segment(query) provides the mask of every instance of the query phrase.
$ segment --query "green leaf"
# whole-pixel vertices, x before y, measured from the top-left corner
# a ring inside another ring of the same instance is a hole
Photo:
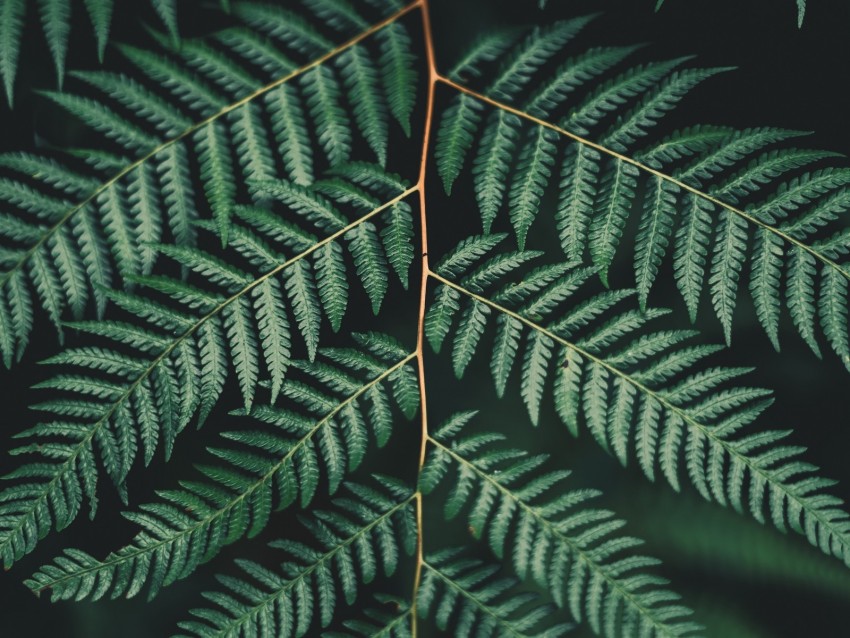
[[[26,5],[26,0],[10,0],[3,3],[0,13],[0,74],[3,80],[7,101],[10,107],[13,103],[14,91],[14,82],[17,69],[23,26],[23,21]]]
[[[108,40],[113,8],[113,0],[84,0],[94,30],[97,46],[98,58],[100,62],[103,62],[105,48]]]
[[[39,11],[45,36],[54,64],[59,86],[61,88],[64,78],[65,64],[70,26],[71,11],[70,0],[39,0]]]

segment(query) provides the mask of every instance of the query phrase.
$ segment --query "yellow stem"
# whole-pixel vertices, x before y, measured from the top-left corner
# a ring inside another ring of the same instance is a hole
[[[418,3],[421,13],[428,71],[426,112],[420,159],[419,177],[417,183],[420,202],[421,262],[420,295],[417,334],[416,354],[418,365],[420,396],[421,427],[418,469],[420,474],[424,464],[429,437],[428,428],[424,357],[424,324],[426,305],[427,284],[430,273],[428,254],[426,200],[426,183],[428,158],[433,119],[435,89],[439,76],[436,66],[428,0],[420,0]],[[423,500],[421,492],[417,490],[415,494],[417,535],[415,576],[411,597],[411,629],[413,638],[417,638],[417,598],[424,562],[423,539]]]

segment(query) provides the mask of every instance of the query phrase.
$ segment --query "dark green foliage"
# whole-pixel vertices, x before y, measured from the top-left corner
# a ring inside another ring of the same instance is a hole
[[[31,2],[30,17],[37,11],[48,48],[54,63],[58,87],[62,87],[64,76],[72,11],[85,11],[88,15],[92,30],[99,60],[103,62],[105,49],[110,36],[110,29],[114,8],[114,0],[39,0]],[[28,0],[1,0],[0,7],[4,28],[0,29],[0,70],[8,103],[13,104],[15,78],[17,74],[24,19],[27,12]],[[150,0],[152,7],[175,41],[178,37],[176,0]]]
[[[574,435],[582,423],[599,444],[625,464],[633,458],[648,478],[654,481],[657,471],[678,491],[683,466],[691,483],[703,497],[751,514],[761,522],[768,517],[782,532],[788,527],[807,536],[811,543],[846,563],[850,562],[850,519],[823,490],[832,482],[811,475],[816,468],[798,459],[803,449],[783,444],[789,432],[765,431],[744,434],[744,430],[772,403],[768,390],[731,384],[749,370],[742,368],[724,368],[703,363],[718,347],[687,344],[697,333],[683,330],[647,331],[647,324],[669,312],[665,310],[616,309],[636,293],[632,290],[607,291],[573,304],[577,289],[594,275],[594,267],[569,270],[568,265],[538,266],[519,282],[513,269],[539,255],[518,251],[486,258],[506,236],[478,236],[465,240],[436,267],[439,284],[426,318],[426,333],[436,351],[453,332],[453,358],[459,378],[480,346],[490,317],[499,317],[490,366],[498,394],[502,394],[522,348],[519,389],[533,424],[537,424],[544,396],[551,390],[557,414]],[[510,264],[510,283],[503,283],[502,261]]]
[[[567,623],[553,624],[549,618],[554,610],[550,607],[533,603],[536,597],[532,594],[512,593],[511,589],[518,583],[511,579],[495,579],[498,569],[473,559],[464,559],[458,550],[445,550],[425,558],[423,565],[424,572],[418,598],[419,609],[422,617],[432,617],[441,631],[447,631],[451,627],[456,635],[483,637],[495,635],[526,636],[560,636],[574,628]]]
[[[557,185],[558,201],[555,217],[564,255],[571,260],[582,260],[588,254],[603,283],[608,285],[608,270],[620,250],[627,221],[632,214],[639,218],[639,229],[634,238],[633,269],[640,305],[643,310],[665,261],[672,260],[675,280],[693,322],[705,287],[729,344],[739,292],[748,288],[761,325],[778,350],[778,324],[784,307],[801,336],[819,357],[823,338],[847,366],[850,361],[846,323],[848,270],[846,233],[840,230],[840,218],[850,207],[846,187],[849,174],[844,166],[827,166],[834,153],[785,147],[782,143],[802,135],[796,131],[763,128],[737,131],[713,127],[692,127],[659,141],[644,140],[693,87],[723,69],[678,69],[686,59],[632,66],[600,84],[596,77],[619,67],[625,57],[636,49],[594,49],[574,56],[552,74],[539,79],[530,99],[521,100],[493,86],[483,93],[520,111],[524,117],[495,108],[467,94],[456,95],[442,117],[435,156],[448,193],[470,154],[474,155],[472,171],[484,233],[488,231],[506,206],[521,250],[541,207],[544,192]],[[466,66],[501,60],[501,68],[522,67],[522,82],[541,69],[545,58],[527,60],[529,41],[546,40],[534,32],[512,49],[500,48]],[[557,180],[551,175],[556,166],[561,174]],[[822,168],[801,170],[814,164]]]
[[[349,485],[350,497],[334,500],[335,511],[315,511],[309,520],[301,520],[316,541],[311,545],[283,540],[272,542],[271,547],[285,551],[290,558],[275,572],[250,561],[240,561],[239,565],[252,581],[221,576],[220,581],[225,591],[205,593],[205,597],[220,609],[196,609],[191,612],[198,619],[180,623],[187,636],[301,636],[307,633],[316,615],[322,628],[328,626],[342,602],[353,606],[358,596],[358,583],[370,583],[380,572],[391,576],[402,557],[413,553],[416,540],[416,525],[411,505],[413,498],[406,486],[392,479],[378,478],[382,489]]]
[[[374,281],[360,273],[358,237],[374,240],[369,263],[387,265],[375,222],[411,241],[405,231],[392,230],[410,213],[401,181],[372,165],[354,164],[337,168],[338,177],[305,188],[285,181],[262,183],[257,188],[289,206],[292,223],[270,208],[237,205],[230,228],[231,244],[226,260],[196,248],[162,245],[157,250],[200,278],[197,284],[165,276],[134,276],[135,292],[105,291],[114,305],[143,320],[141,326],[121,321],[86,321],[70,326],[111,342],[112,346],[71,348],[47,362],[69,370],[42,383],[41,387],[67,393],[60,399],[36,406],[55,417],[20,435],[24,442],[14,453],[35,457],[11,476],[23,482],[5,490],[0,507],[0,550],[7,565],[23,555],[52,527],[63,528],[75,518],[85,494],[93,514],[96,506],[97,459],[122,495],[126,478],[138,454],[147,465],[160,445],[169,457],[175,438],[195,417],[201,424],[217,402],[232,369],[248,411],[252,406],[260,377],[270,378],[271,402],[283,391],[295,331],[305,343],[311,362],[316,356],[323,314],[337,328],[344,314],[348,290],[327,282],[328,270],[312,265],[324,248],[345,242],[364,287],[375,304]],[[334,200],[319,194],[329,182],[359,194],[358,200],[343,197],[338,203],[347,207],[349,218]],[[207,221],[199,226],[212,234],[218,230],[216,224]],[[50,441],[50,452],[46,456],[42,446]],[[404,404],[406,415],[416,409]],[[339,262],[344,274],[349,267]]]
[[[447,74],[414,52],[412,25],[430,26],[428,2],[313,0],[293,3],[222,2],[225,29],[200,40],[178,39],[175,2],[153,0],[168,33],[153,33],[156,48],[118,47],[130,70],[70,72],[67,90],[44,94],[98,138],[95,149],[53,157],[19,153],[0,156],[0,351],[8,368],[24,357],[39,310],[74,341],[44,361],[38,421],[17,434],[11,453],[21,458],[0,492],[0,555],[8,569],[87,509],[94,519],[108,477],[136,530],[106,547],[63,548],[25,582],[34,593],[66,601],[168,595],[166,588],[185,579],[204,591],[202,566],[231,551],[248,557],[230,567],[217,563],[219,585],[184,614],[177,635],[190,636],[463,636],[563,636],[581,624],[599,637],[694,637],[747,626],[731,612],[701,614],[701,601],[685,601],[602,494],[567,469],[566,445],[543,455],[534,446],[584,435],[634,472],[766,524],[763,535],[793,530],[826,555],[850,566],[850,516],[786,431],[759,424],[773,400],[771,391],[747,385],[748,368],[718,364],[720,346],[704,344],[696,331],[672,327],[677,312],[652,306],[659,280],[669,276],[683,297],[681,317],[695,323],[706,288],[728,344],[737,328],[735,309],[745,289],[767,336],[778,350],[784,309],[794,329],[819,357],[824,344],[850,362],[847,322],[849,172],[830,153],[789,147],[795,130],[694,126],[664,135],[659,127],[694,88],[726,69],[691,68],[688,58],[632,63],[640,47],[597,46],[573,52],[572,43],[596,18],[590,15],[478,38]],[[0,69],[10,89],[24,0],[0,1]],[[68,32],[68,0],[39,2],[60,78]],[[473,418],[484,405],[459,382],[478,374],[488,364],[500,419]],[[182,453],[193,437],[200,461],[176,481],[150,468]],[[87,0],[99,52],[107,41],[113,2]],[[462,239],[452,234],[470,207],[478,207],[481,233]],[[426,205],[439,180],[451,198],[446,211]],[[145,471],[156,491],[144,502],[130,478]],[[433,377],[432,362],[452,367],[457,385]],[[395,174],[420,156],[419,181]]]
[[[249,2],[236,12],[250,23],[263,16],[262,27],[273,39],[237,27],[218,34],[219,49],[205,42],[183,41],[178,48],[163,37],[163,53],[123,46],[119,50],[135,69],[134,77],[100,71],[71,73],[80,82],[74,89],[96,94],[94,98],[72,92],[48,93],[49,98],[117,145],[122,153],[106,166],[97,154],[83,153],[94,169],[46,157],[12,154],[0,159],[14,177],[0,179],[0,200],[7,205],[0,219],[0,324],[4,332],[0,353],[7,368],[22,357],[29,340],[36,305],[42,306],[61,334],[63,320],[82,318],[91,303],[102,316],[108,289],[132,286],[132,277],[151,273],[157,254],[149,245],[165,240],[184,247],[197,243],[196,221],[210,208],[223,246],[229,243],[233,201],[245,191],[259,198],[258,183],[277,178],[281,161],[286,176],[301,187],[314,183],[317,167],[344,165],[350,158],[351,123],[369,142],[381,164],[387,159],[386,103],[407,129],[415,90],[409,39],[402,25],[394,25],[388,47],[371,40],[347,48],[339,59],[356,59],[357,70],[344,83],[330,65],[299,69],[299,65],[334,48],[334,42],[318,35],[305,21],[295,22],[291,33],[278,31],[291,17]],[[408,259],[399,236],[389,238],[392,265],[403,277]],[[374,240],[364,236],[357,244],[359,255],[374,255]],[[373,302],[377,307],[381,295],[374,282],[379,273],[370,273]],[[312,125],[324,151],[314,151],[308,132]],[[389,101],[388,93],[408,97]],[[397,220],[407,234],[405,219]]]
[[[463,435],[463,429],[475,413],[457,414],[435,432],[431,454],[420,478],[420,489],[427,495],[442,481],[452,485],[444,508],[446,517],[451,519],[464,509],[469,509],[469,527],[476,538],[486,537],[497,558],[511,563],[521,579],[531,578],[548,591],[558,606],[569,608],[573,618],[586,621],[596,633],[606,636],[632,635],[689,636],[700,629],[693,622],[683,621],[692,612],[676,602],[675,594],[656,587],[656,582],[643,572],[658,562],[645,556],[611,557],[618,552],[626,552],[640,545],[639,539],[609,537],[624,523],[616,520],[611,512],[589,508],[588,503],[599,494],[591,490],[568,490],[564,484],[569,471],[543,471],[547,458],[504,447],[504,436],[493,434]]]

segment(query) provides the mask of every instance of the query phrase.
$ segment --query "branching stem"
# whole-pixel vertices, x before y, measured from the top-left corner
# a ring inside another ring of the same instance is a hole
[[[416,349],[419,377],[421,422],[420,447],[418,465],[419,474],[424,464],[429,436],[427,414],[427,402],[424,359],[424,325],[426,306],[427,283],[431,272],[429,267],[427,229],[426,184],[429,150],[433,119],[435,89],[439,76],[436,65],[429,9],[428,0],[420,0],[418,4],[421,14],[427,66],[427,98],[425,119],[421,151],[419,175],[416,187],[419,191],[421,247],[421,277]],[[417,598],[424,562],[423,539],[423,500],[421,491],[415,491],[417,536],[415,575],[411,598],[411,627],[413,638],[417,638]]]

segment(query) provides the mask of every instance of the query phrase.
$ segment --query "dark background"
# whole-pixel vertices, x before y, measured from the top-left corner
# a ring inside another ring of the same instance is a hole
[[[670,127],[701,123],[742,127],[768,125],[815,131],[799,145],[842,152],[850,148],[845,65],[850,59],[850,4],[811,0],[802,30],[797,30],[794,0],[668,0],[659,14],[653,12],[654,0],[550,0],[547,10],[539,13],[536,1],[431,0],[438,59],[444,69],[476,34],[497,26],[541,22],[598,10],[606,13],[580,40],[589,45],[651,43],[640,55],[647,60],[693,53],[701,65],[740,67],[697,88],[670,118]],[[647,553],[664,559],[661,571],[718,637],[845,637],[850,599],[850,572],[822,556],[799,537],[788,537],[698,500],[688,488],[677,498],[667,485],[651,486],[632,468],[624,470],[585,436],[574,442],[547,412],[540,430],[531,430],[516,392],[496,405],[485,357],[476,358],[462,383],[455,383],[447,358],[428,356],[430,410],[434,425],[456,410],[487,405],[478,419],[488,428],[527,427],[528,440],[514,443],[555,454],[558,465],[575,469],[574,485],[599,487],[606,493],[602,503],[629,521],[628,532],[647,540]],[[137,637],[167,635],[190,607],[200,604],[199,590],[213,586],[212,574],[227,568],[228,559],[255,552],[243,540],[188,580],[172,586],[149,605],[141,599],[93,604],[51,604],[30,594],[20,581],[66,546],[81,546],[101,556],[131,537],[133,529],[116,514],[120,504],[103,489],[102,509],[93,525],[82,514],[64,534],[54,534],[0,579],[4,636]],[[763,427],[794,428],[793,442],[809,446],[807,458],[840,482],[833,493],[850,500],[850,484],[847,373],[830,353],[819,363],[788,323],[782,325],[782,355],[774,353],[746,302],[737,309],[732,351],[721,354],[721,362],[758,366],[749,383],[776,389],[777,402],[760,421]],[[53,87],[52,64],[30,10],[15,110],[2,107],[1,150],[30,150],[46,144],[96,145],[97,141],[47,105],[32,89]],[[21,408],[40,397],[27,388],[46,374],[35,362],[57,350],[50,328],[42,319],[23,363],[0,375],[4,401],[3,430],[6,437],[33,424],[34,414]],[[170,465],[156,464],[151,473],[134,479],[130,489],[142,502],[189,471],[188,465],[204,457],[200,448],[226,426],[214,423],[199,436],[186,432]],[[475,229],[474,216],[451,216],[465,196],[471,212],[469,193],[458,192],[451,208],[439,189],[429,190],[431,254],[438,254]],[[119,2],[113,23],[117,41],[146,42],[140,23],[156,23],[147,2]],[[87,18],[77,11],[68,68],[88,68],[96,65]],[[412,346],[412,337],[406,328],[415,314],[415,295],[397,295],[391,299],[399,313],[382,318],[381,329],[392,330]],[[180,27],[191,36],[217,27],[220,16],[183,1]],[[675,308],[673,323],[684,328],[686,318],[677,294],[661,285],[650,301]],[[413,174],[419,146],[399,140],[391,155]],[[703,298],[701,328],[705,341],[722,341],[720,329]],[[365,312],[355,312],[348,327],[375,327]],[[260,539],[271,539],[290,529],[288,523],[274,524]],[[416,439],[403,434],[396,445],[403,456]],[[426,540],[441,537],[444,528],[438,524],[426,529]],[[628,267],[615,270],[621,285],[628,285]],[[0,471],[13,467],[7,457],[0,459]],[[117,63],[114,50],[107,57],[107,65]],[[439,105],[448,98],[446,89],[440,89]],[[410,29],[418,34],[418,22],[413,18]]]

